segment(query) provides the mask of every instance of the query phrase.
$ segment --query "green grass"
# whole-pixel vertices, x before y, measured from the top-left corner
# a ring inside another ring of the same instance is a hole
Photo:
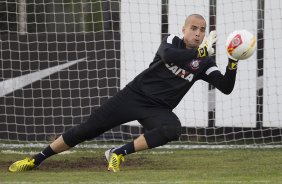
[[[106,164],[103,159],[104,149],[73,149],[73,153],[54,156],[43,163],[39,170],[21,173],[9,173],[6,168],[14,161],[27,156],[22,154],[8,153],[0,149],[1,150],[0,165],[0,183],[91,183],[112,184],[116,183],[125,184],[137,184],[148,183],[152,184],[167,183],[171,184],[176,183],[180,184],[189,183],[269,183],[282,183],[282,177],[281,173],[282,169],[282,149],[209,149],[179,150],[157,149],[132,154],[126,157],[126,161],[122,166],[122,171],[118,173],[111,173],[106,171]],[[37,150],[27,150],[31,152]]]

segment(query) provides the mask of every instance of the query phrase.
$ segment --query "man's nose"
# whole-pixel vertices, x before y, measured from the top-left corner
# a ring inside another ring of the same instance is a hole
[[[196,30],[196,36],[199,37],[200,35],[200,30],[198,30],[200,29]]]

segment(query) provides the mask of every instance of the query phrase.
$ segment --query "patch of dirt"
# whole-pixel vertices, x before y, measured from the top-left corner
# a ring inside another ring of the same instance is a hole
[[[99,171],[103,171],[107,170],[107,162],[102,158],[81,157],[81,158],[70,160],[71,159],[66,159],[56,160],[48,159],[43,162],[38,169],[44,171],[54,171],[59,170],[57,171],[70,170],[88,170]],[[150,165],[152,164],[152,160],[149,160],[142,156],[141,156],[137,158],[127,159],[126,157],[126,160],[122,165],[121,167],[141,167],[149,164]],[[8,168],[12,162],[0,162],[0,170],[8,170]]]
[[[105,160],[96,158],[84,157],[80,157],[82,158],[71,160],[59,160],[61,161],[48,160],[44,161],[39,168],[41,170],[79,170],[90,170],[88,169],[95,170],[99,170],[99,171],[107,169],[107,163]]]

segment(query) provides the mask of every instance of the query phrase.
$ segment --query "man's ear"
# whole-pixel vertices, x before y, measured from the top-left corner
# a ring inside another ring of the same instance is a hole
[[[183,25],[182,30],[183,35],[185,31],[185,27]]]

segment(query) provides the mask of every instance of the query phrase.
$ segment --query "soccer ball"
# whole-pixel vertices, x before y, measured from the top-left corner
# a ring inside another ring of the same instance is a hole
[[[232,58],[234,58],[238,60],[243,60],[247,59],[252,56],[255,50],[256,44],[256,38],[253,34],[246,30],[237,30],[233,32],[227,37],[226,43],[226,47],[227,53]]]

